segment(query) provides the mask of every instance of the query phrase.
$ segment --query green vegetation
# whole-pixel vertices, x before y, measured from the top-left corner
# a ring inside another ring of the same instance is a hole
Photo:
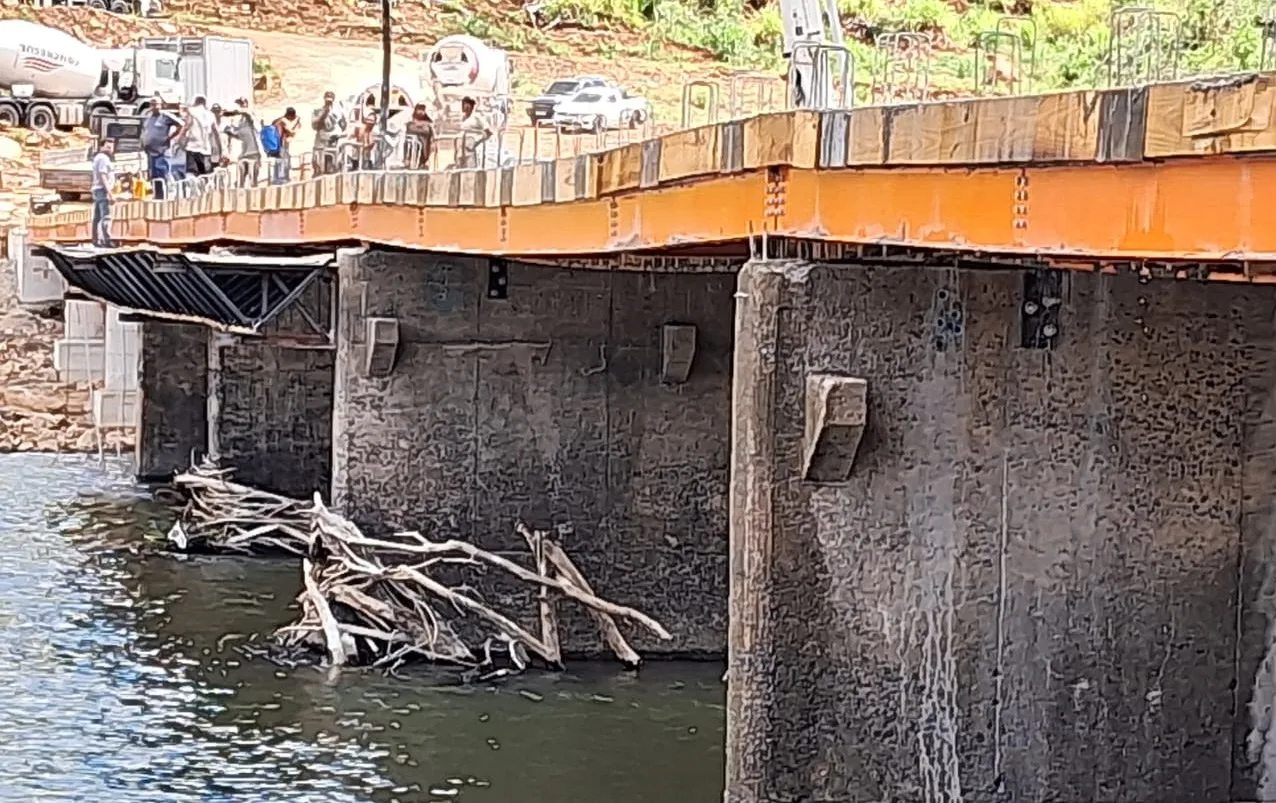
[[[931,86],[937,89],[955,91],[974,88],[976,56],[973,50],[981,32],[995,30],[999,20],[1010,13],[1032,21],[1014,26],[1024,45],[1024,64],[1031,53],[1035,61],[1033,86],[1040,89],[1101,85],[1106,79],[1112,9],[1139,4],[1177,13],[1181,28],[1180,75],[1228,72],[1259,66],[1262,33],[1255,22],[1272,14],[1273,0],[975,0],[838,0],[848,40],[856,58],[859,85],[868,83],[880,55],[871,44],[877,34],[900,31],[924,32],[932,36]],[[777,0],[653,0],[602,0],[546,0],[540,8],[541,17],[585,28],[634,31],[640,34],[644,52],[629,54],[661,57],[682,46],[702,50],[735,67],[778,68],[782,29]],[[471,17],[471,24],[484,30],[467,32],[488,36],[515,48],[539,43],[540,32],[527,26],[511,34]],[[1005,53],[1014,47],[999,39]],[[1128,44],[1136,38],[1133,34],[1122,38]],[[1034,25],[1037,43],[1031,48]],[[1026,65],[1016,68],[1026,75]]]

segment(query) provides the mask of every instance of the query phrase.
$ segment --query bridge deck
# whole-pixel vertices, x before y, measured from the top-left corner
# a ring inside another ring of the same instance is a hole
[[[168,246],[221,242],[252,244],[368,242],[439,251],[534,256],[622,253],[738,241],[763,233],[828,241],[1075,258],[1276,262],[1276,205],[1259,203],[1258,189],[1276,186],[1275,72],[1223,79],[1017,97],[989,98],[823,112],[789,111],[706,125],[592,154],[489,170],[346,173],[268,187],[211,190],[193,199],[121,202],[115,211],[118,239]],[[34,217],[31,228],[37,243],[82,242],[88,239],[88,211]]]

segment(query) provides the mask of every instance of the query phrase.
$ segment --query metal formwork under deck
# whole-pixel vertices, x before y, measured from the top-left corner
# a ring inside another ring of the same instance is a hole
[[[32,250],[35,255],[46,257],[65,279],[70,292],[108,303],[139,316],[203,324],[222,331],[256,337],[279,330],[284,317],[298,324],[292,335],[332,343],[331,301],[335,282],[335,254],[331,252],[294,256],[229,253],[193,253],[146,247],[115,249],[43,246]]]

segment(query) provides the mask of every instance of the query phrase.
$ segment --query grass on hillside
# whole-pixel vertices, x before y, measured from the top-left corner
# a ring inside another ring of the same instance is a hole
[[[855,59],[861,93],[881,56],[871,44],[878,32],[913,31],[931,34],[934,45],[930,84],[936,90],[965,93],[974,88],[976,59],[972,49],[981,32],[992,31],[1006,14],[1026,16],[1036,26],[1036,48],[1030,49],[1032,25],[1016,25],[1027,53],[1034,53],[1034,89],[1102,86],[1106,82],[1112,8],[1139,5],[1177,13],[1181,22],[1182,52],[1179,75],[1199,75],[1257,68],[1262,46],[1258,19],[1271,17],[1276,10],[1274,0],[971,0],[838,0],[844,28]],[[544,0],[539,9],[543,20],[560,20],[563,26],[638,32],[637,44],[624,45],[621,39],[611,46],[616,54],[659,58],[678,48],[696,48],[734,66],[775,70],[781,66],[782,27],[777,0]],[[555,45],[530,26],[506,26],[472,15],[458,28],[516,50],[534,48],[553,52]]]

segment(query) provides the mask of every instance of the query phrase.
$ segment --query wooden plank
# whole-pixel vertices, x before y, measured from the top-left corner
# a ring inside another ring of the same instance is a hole
[[[477,205],[493,208],[501,206],[500,190],[502,170],[498,168],[490,168],[482,171],[479,188],[481,195]]]
[[[554,162],[554,201],[559,202],[569,202],[576,200],[575,181],[575,169],[576,161],[574,156],[557,158]]]
[[[441,173],[432,177],[427,189],[425,204],[429,206],[448,206],[450,202],[451,186],[454,174]]]
[[[743,121],[744,139],[743,168],[748,169],[784,165],[805,168],[814,168],[818,161],[819,114],[815,112],[803,111],[764,114]]]
[[[639,188],[642,169],[642,143],[632,143],[600,154],[598,160],[598,191],[601,196]]]
[[[597,197],[598,175],[599,160],[595,156],[583,155],[561,158],[555,161],[555,201],[560,202],[588,199]]]
[[[662,183],[683,178],[717,172],[721,158],[719,153],[720,125],[713,124],[664,135],[661,139],[658,181]],[[639,157],[639,166],[641,169],[641,157]]]
[[[542,186],[541,163],[532,163],[530,164],[519,164],[514,169],[514,178],[512,202],[514,206],[527,206],[541,203]]]
[[[358,173],[342,173],[337,176],[338,181],[337,186],[337,194],[336,203],[341,204],[349,204],[357,201],[357,186]]]
[[[846,164],[850,166],[861,165],[882,165],[885,157],[883,131],[884,115],[882,106],[852,109],[849,113],[847,131]]]
[[[355,195],[351,200],[355,203],[363,205],[370,205],[374,203],[375,197],[375,183],[378,175],[374,173],[353,173],[355,180]]]
[[[926,165],[974,162],[977,136],[977,101],[951,101],[953,102],[906,105],[890,108],[885,111],[885,163],[889,165]]]
[[[302,191],[301,208],[313,208],[319,204],[319,188],[322,181],[310,180],[305,183]]]
[[[987,99],[971,104],[974,117],[972,159],[979,164],[1019,163],[1032,160],[1036,127],[1037,97],[998,97]]]
[[[1196,138],[1253,129],[1250,123],[1256,108],[1257,76],[1251,76],[1238,82],[1207,84],[1200,89],[1191,89],[1185,95],[1182,133],[1186,136]]]
[[[403,204],[404,189],[409,174],[395,171],[383,175],[375,200],[379,204],[396,206]]]
[[[340,175],[333,174],[321,177],[319,184],[319,199],[316,206],[328,206],[338,204],[340,197],[340,181],[342,180]]]
[[[1145,155],[1150,158],[1200,154],[1234,153],[1276,149],[1276,128],[1273,124],[1273,106],[1276,102],[1276,73],[1260,73],[1209,80],[1155,85],[1148,88],[1147,129]]]
[[[403,194],[402,203],[411,206],[424,206],[427,202],[429,187],[432,182],[432,174],[424,172],[413,172],[405,175],[405,184]]]
[[[1105,90],[1099,93],[1098,133],[1095,160],[1101,163],[1139,162],[1143,160],[1147,129],[1147,108],[1148,94],[1146,85]]]

